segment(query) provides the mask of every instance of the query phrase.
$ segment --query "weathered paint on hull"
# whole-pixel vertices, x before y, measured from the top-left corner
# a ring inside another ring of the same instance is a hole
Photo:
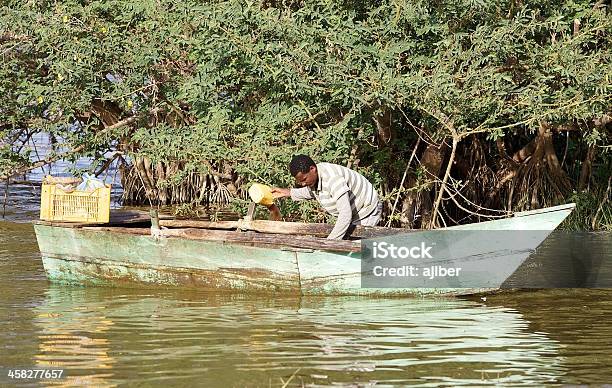
[[[485,290],[427,289],[374,289],[360,288],[360,254],[301,250],[281,250],[243,245],[165,238],[160,239],[150,236],[123,235],[110,232],[34,225],[42,256],[43,264],[49,279],[54,282],[83,285],[122,287],[152,287],[234,291],[235,292],[318,295],[427,295],[431,294],[446,295],[479,292]],[[298,260],[333,269],[336,274],[315,276],[301,279],[297,264]]]
[[[159,267],[155,268],[143,266],[137,266],[114,263],[106,260],[96,260],[72,258],[54,258],[47,256],[43,256],[42,261],[48,277],[51,281],[59,283],[85,285],[137,288],[157,288],[162,287],[188,289],[211,290],[229,290],[268,293],[282,292],[286,294],[300,294],[299,287],[284,288],[273,282],[264,280],[267,274],[256,270],[244,272],[237,270],[220,270],[214,271],[167,267],[163,268]]]
[[[378,295],[383,296],[458,295],[494,291],[496,287],[475,289],[459,288],[379,288],[373,289],[361,288],[361,254],[302,249],[253,246],[243,243],[233,243],[175,238],[159,238],[147,235],[122,234],[107,230],[70,228],[42,225],[34,225],[46,272],[51,281],[74,284],[139,287],[173,287],[257,293],[271,293],[317,295]],[[478,224],[490,230],[506,230],[518,227],[535,230],[552,230],[571,212],[572,206],[546,214],[531,214],[511,219]],[[508,257],[520,264],[529,254],[525,253]],[[456,229],[470,229],[472,226],[462,226]]]
[[[300,293],[299,278],[295,253],[290,251],[279,251],[273,256],[260,248],[203,241],[193,241],[114,233],[110,232],[34,225],[45,269],[50,280],[71,283],[122,286],[158,286],[212,289],[246,290],[258,292],[275,292]]]

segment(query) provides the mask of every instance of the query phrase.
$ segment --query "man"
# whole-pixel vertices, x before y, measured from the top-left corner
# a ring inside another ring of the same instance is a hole
[[[290,197],[296,201],[316,199],[326,211],[337,217],[336,224],[327,239],[340,239],[344,238],[350,225],[356,225],[373,226],[377,224],[382,214],[382,204],[379,200],[378,195],[373,186],[364,176],[346,167],[330,163],[316,163],[307,155],[297,155],[292,158],[289,166],[290,172],[295,179],[297,184],[301,188],[272,188],[272,193],[275,198]]]

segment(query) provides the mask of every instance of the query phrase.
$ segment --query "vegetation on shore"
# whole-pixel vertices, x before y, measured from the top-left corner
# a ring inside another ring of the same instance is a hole
[[[399,1],[213,1],[139,0],[27,2],[7,0],[0,9],[0,176],[3,180],[54,160],[90,156],[95,160],[91,170],[99,174],[113,162],[120,163],[126,203],[155,204],[231,203],[243,197],[249,182],[258,181],[283,187],[293,184],[286,165],[294,153],[307,153],[316,160],[337,163],[356,169],[373,181],[385,199],[385,225],[423,228],[493,219],[514,212],[574,201],[579,205],[569,222],[570,229],[612,229],[611,177],[612,173],[612,15],[608,1]],[[41,160],[33,159],[28,139],[41,132],[49,135],[57,150]],[[326,217],[314,205],[285,203],[284,213],[319,221]]]

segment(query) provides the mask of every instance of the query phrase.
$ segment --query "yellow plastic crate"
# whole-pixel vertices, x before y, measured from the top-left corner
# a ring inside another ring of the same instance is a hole
[[[91,192],[81,191],[76,190],[71,192],[67,192],[58,187],[54,184],[42,184],[40,219],[48,221],[82,222],[93,223],[105,223],[109,222],[110,210],[110,184],[103,188],[99,188]]]

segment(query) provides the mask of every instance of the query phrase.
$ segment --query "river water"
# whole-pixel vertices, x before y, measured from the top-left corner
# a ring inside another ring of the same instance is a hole
[[[61,286],[47,283],[31,225],[23,223],[0,222],[0,335],[0,384],[17,384],[7,377],[7,368],[45,368],[64,369],[64,378],[54,382],[46,380],[44,385],[75,386],[86,384],[103,387],[120,386],[129,382],[143,386],[199,386],[280,387],[293,376],[289,386],[318,386],[341,385],[380,386],[401,385],[430,386],[491,385],[530,386],[548,384],[608,383],[612,381],[612,293],[604,290],[554,290],[526,292],[475,300],[444,299],[284,298],[259,298],[237,295]],[[41,381],[23,380],[19,384],[35,386],[43,385]]]
[[[12,186],[4,221],[0,221],[0,371],[0,386],[167,386],[271,387],[294,386],[438,386],[487,385],[532,386],[570,384],[603,384],[612,382],[612,290],[558,289],[514,293],[470,300],[450,299],[287,298],[186,292],[72,287],[51,284],[46,280],[32,226],[27,221],[37,217],[39,188],[28,184]],[[9,369],[63,368],[62,380],[16,380],[8,377]]]

